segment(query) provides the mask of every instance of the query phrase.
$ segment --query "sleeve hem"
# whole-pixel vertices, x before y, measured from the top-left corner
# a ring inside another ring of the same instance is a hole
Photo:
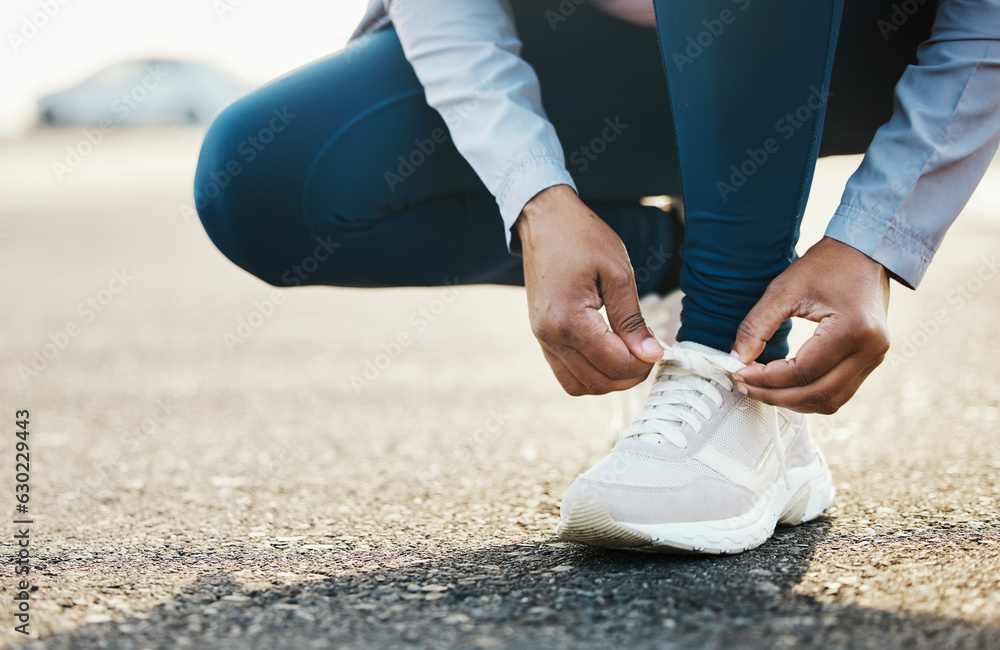
[[[884,266],[888,270],[903,284],[909,288],[915,289],[925,275],[934,253],[911,235],[901,230],[892,222],[887,223],[882,219],[858,207],[842,203],[838,208],[824,235],[853,247]]]
[[[576,186],[561,160],[553,156],[534,156],[519,163],[509,174],[496,196],[504,226],[508,251],[516,255],[520,251],[519,243],[513,237],[512,229],[523,208],[528,201],[540,192],[552,186],[565,184],[577,191]]]

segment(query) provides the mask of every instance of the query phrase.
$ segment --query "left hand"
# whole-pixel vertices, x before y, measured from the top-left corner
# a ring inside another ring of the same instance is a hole
[[[801,412],[834,413],[852,397],[866,378],[884,359],[889,347],[887,316],[889,293],[889,274],[884,267],[857,250],[836,240],[825,237],[770,283],[764,295],[741,323],[734,347],[743,363],[749,363],[759,356],[768,340],[785,320],[791,317],[801,317],[819,323],[813,336],[804,343],[794,358],[773,361],[765,365],[753,363],[735,375],[739,391],[763,402]]]

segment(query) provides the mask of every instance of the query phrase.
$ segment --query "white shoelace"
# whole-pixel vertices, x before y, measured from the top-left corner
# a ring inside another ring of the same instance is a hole
[[[624,438],[637,437],[647,434],[657,434],[681,449],[687,448],[688,442],[682,431],[682,426],[687,423],[696,432],[700,432],[704,422],[711,419],[713,408],[721,408],[723,401],[722,394],[716,384],[732,391],[733,381],[731,374],[746,367],[740,361],[726,355],[707,356],[696,350],[679,345],[665,346],[663,361],[673,363],[661,363],[654,386],[642,410],[636,415],[622,434]],[[776,424],[773,430],[773,445],[786,486],[791,484],[785,460],[785,452]]]
[[[683,293],[678,289],[664,296],[649,294],[640,299],[640,307],[646,323],[656,335],[657,340],[665,349],[674,343],[680,324],[680,315]],[[651,389],[653,382],[647,380],[633,388],[613,393],[611,399],[612,412],[606,428],[609,441],[613,444],[622,434],[623,429],[630,423],[632,415],[641,409]]]

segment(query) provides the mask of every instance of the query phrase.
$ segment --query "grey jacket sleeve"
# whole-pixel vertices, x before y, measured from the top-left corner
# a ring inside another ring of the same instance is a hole
[[[918,64],[908,67],[896,86],[894,112],[890,120],[878,130],[858,170],[849,180],[840,204],[825,234],[855,248],[882,264],[910,287],[917,287],[950,225],[954,222],[984,175],[1000,144],[1000,0],[946,0],[939,8],[931,36],[918,50]]]

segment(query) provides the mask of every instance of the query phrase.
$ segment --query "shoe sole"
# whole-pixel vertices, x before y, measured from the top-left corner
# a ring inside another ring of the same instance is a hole
[[[614,520],[607,504],[591,499],[582,499],[576,502],[557,531],[560,538],[594,546],[671,553],[736,554],[755,548],[771,537],[777,524],[797,525],[817,518],[834,502],[835,490],[825,460],[820,451],[817,461],[807,467],[789,472],[793,489],[789,490],[781,482],[766,493],[758,506],[748,513],[731,519],[700,522],[661,524],[636,524]]]

